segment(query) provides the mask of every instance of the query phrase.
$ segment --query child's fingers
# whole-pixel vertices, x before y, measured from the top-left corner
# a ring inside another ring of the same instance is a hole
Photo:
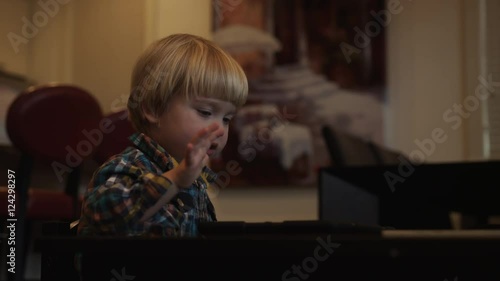
[[[219,124],[217,123],[213,123],[207,127],[208,131],[211,132],[212,132],[218,129],[219,128]]]
[[[194,147],[192,143],[188,143],[187,146],[185,155],[184,160],[186,161],[186,165],[189,167],[192,166],[194,161],[193,156],[193,149]]]
[[[220,127],[210,135],[210,137],[211,141],[212,141],[224,135],[224,128]]]
[[[192,144],[196,145],[206,140],[207,138],[210,139],[213,134],[219,127],[220,126],[216,123],[214,123],[209,126],[199,131],[192,140],[191,143],[194,143]]]
[[[205,137],[208,141],[209,145],[216,139],[223,135],[224,133],[224,128],[220,127],[218,124],[214,124],[217,126],[212,127],[208,133]]]
[[[203,155],[202,162],[202,167],[205,166],[207,166],[209,163],[209,158],[207,154],[206,153]]]
[[[214,123],[209,126],[199,131],[197,134],[187,146],[185,157],[187,167],[196,167],[200,165],[208,165],[208,157],[206,154],[212,143],[215,139],[219,137],[224,133],[224,129],[220,127],[217,123]]]
[[[207,157],[207,151],[210,145],[209,141],[207,146],[203,144],[195,145],[191,144],[193,143],[189,143],[186,150],[185,161],[186,159],[186,165],[189,167],[196,167],[200,166],[200,164],[206,165],[208,163],[205,163],[204,158]]]

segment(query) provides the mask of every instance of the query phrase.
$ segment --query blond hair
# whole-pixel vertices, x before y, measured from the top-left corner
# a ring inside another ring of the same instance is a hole
[[[174,95],[181,94],[188,98],[199,97],[214,98],[230,102],[239,108],[246,102],[248,91],[248,84],[244,72],[238,63],[227,53],[211,41],[198,36],[187,34],[174,34],[152,43],[138,59],[132,73],[131,82],[131,93],[127,104],[130,119],[135,128],[140,132],[146,132],[150,124],[144,116],[144,111],[159,117],[167,108],[169,101]]]

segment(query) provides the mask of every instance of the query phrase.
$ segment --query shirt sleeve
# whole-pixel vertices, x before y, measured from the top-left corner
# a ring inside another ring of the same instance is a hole
[[[162,175],[158,175],[134,164],[121,161],[121,162],[108,165],[98,170],[92,179],[93,188],[86,193],[82,211],[88,223],[97,233],[116,234],[127,234],[132,233],[141,228],[139,220],[143,217],[145,211],[151,207],[167,192],[175,192],[176,190],[171,181]]]

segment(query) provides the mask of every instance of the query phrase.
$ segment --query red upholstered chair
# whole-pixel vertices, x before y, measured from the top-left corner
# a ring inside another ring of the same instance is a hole
[[[128,110],[122,110],[117,112],[107,114],[103,118],[102,124],[106,124],[106,129],[103,133],[103,138],[95,153],[93,158],[99,165],[102,164],[112,156],[118,154],[128,147],[133,145],[129,138],[133,134],[136,132],[128,118]]]
[[[74,85],[51,84],[27,88],[15,99],[9,108],[6,122],[7,132],[12,144],[20,153],[21,157],[19,167],[13,167],[15,178],[15,188],[16,248],[16,280],[23,280],[29,237],[26,230],[29,222],[54,220],[63,221],[70,221],[79,217],[78,190],[80,183],[80,169],[85,159],[92,156],[97,144],[92,137],[92,133],[99,129],[99,123],[102,117],[102,111],[96,99],[87,91]],[[61,184],[61,191],[51,186],[35,186],[32,180],[32,176],[41,162],[45,164]],[[0,214],[5,222],[9,223],[6,218],[11,218],[7,211],[8,187],[1,187],[0,192]]]

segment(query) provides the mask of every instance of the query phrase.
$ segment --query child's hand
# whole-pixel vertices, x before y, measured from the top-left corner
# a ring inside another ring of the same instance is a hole
[[[209,157],[207,153],[211,145],[220,135],[224,133],[222,128],[216,123],[215,123],[201,130],[200,130],[187,146],[184,158],[179,164],[179,166],[163,174],[181,188],[187,188],[198,178],[204,166],[208,165],[209,161]]]

